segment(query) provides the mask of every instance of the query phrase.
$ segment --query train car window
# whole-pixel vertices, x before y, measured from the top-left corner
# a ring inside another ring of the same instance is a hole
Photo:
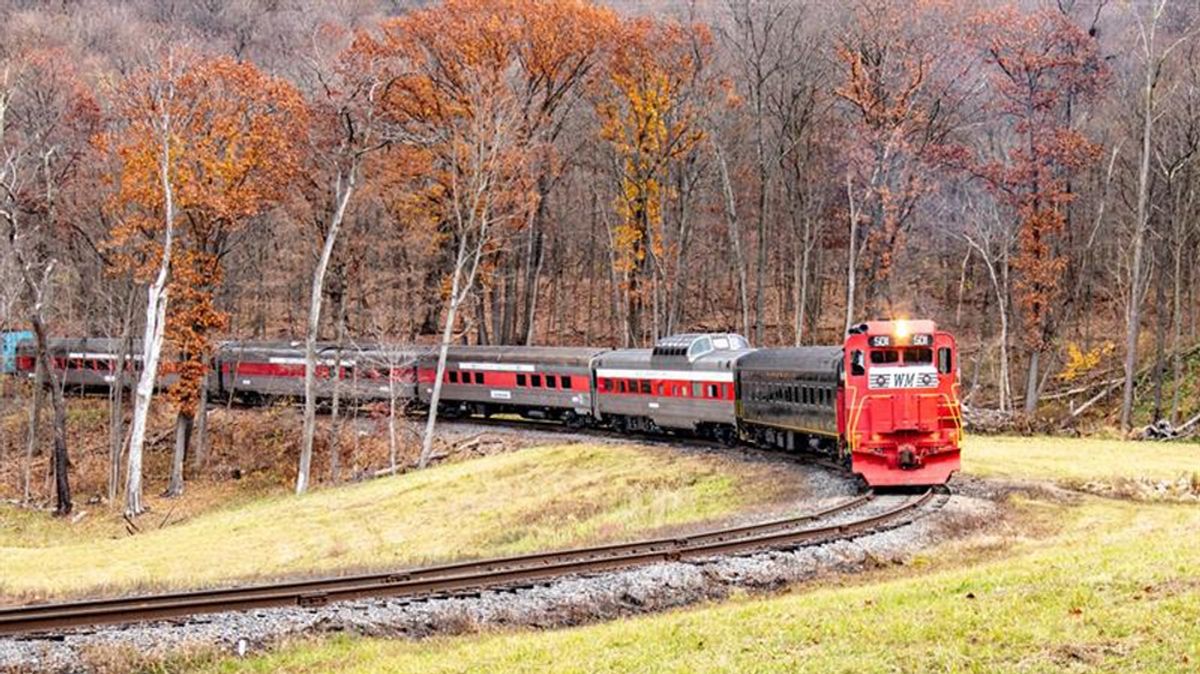
[[[717,385],[711,384],[708,386],[709,392],[709,398],[717,398],[719,397]]]
[[[458,383],[458,373],[455,371],[450,371],[448,374],[448,379],[450,383]]]
[[[865,364],[863,351],[858,350],[852,351],[851,360],[851,376],[861,376],[865,374]]]
[[[909,347],[904,350],[904,364],[928,364],[933,362],[933,352],[931,348],[925,347]]]
[[[657,396],[662,397],[665,395],[665,386],[662,382],[656,383],[656,392]]]
[[[678,385],[676,388],[676,395],[680,397],[688,397],[689,393],[688,385]]]
[[[542,385],[541,375],[535,374],[531,376],[531,387],[541,387]]]
[[[641,380],[641,394],[651,394],[651,384],[649,380]]]
[[[527,379],[525,374],[516,374],[516,383],[518,387],[523,387],[527,385]]]
[[[557,383],[555,375],[546,375],[546,383],[547,387],[552,389],[557,387]]]
[[[942,347],[938,349],[938,369],[941,374],[951,374],[953,366],[952,359],[952,350],[948,347]]]
[[[620,379],[622,380],[617,380],[617,391],[620,393],[627,393],[627,384],[626,380]]]
[[[871,351],[871,364],[887,364],[899,362],[900,355],[898,351],[891,349],[877,349]]]
[[[703,387],[701,383],[695,382],[692,386],[692,397],[703,397]]]
[[[474,375],[474,382],[477,384],[484,384],[484,373],[480,372],[476,372]]]
[[[568,390],[573,389],[573,385],[572,378],[564,375],[560,377],[561,383],[561,388]]]

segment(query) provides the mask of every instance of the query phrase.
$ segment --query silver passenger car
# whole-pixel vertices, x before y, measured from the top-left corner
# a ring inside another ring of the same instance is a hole
[[[654,431],[669,429],[696,431],[724,439],[736,437],[736,400],[733,369],[740,358],[753,351],[744,337],[734,334],[704,334],[690,333],[663,338],[651,349],[616,350],[598,357],[595,363],[598,417],[616,428]]]
[[[592,417],[592,396],[591,363],[603,350],[592,348],[490,346],[455,346],[448,349],[439,403],[442,412],[486,415],[509,412],[532,418],[560,419],[569,423],[583,423]],[[418,360],[420,401],[430,404],[439,354],[432,350]]]
[[[400,400],[411,400],[416,396],[416,361],[426,349],[418,347],[367,345],[345,345],[340,349],[333,343],[323,342],[318,345],[317,371],[318,398],[329,399],[337,386],[339,396],[347,400],[385,400],[393,396]],[[305,348],[304,342],[229,342],[221,345],[214,360],[215,376],[210,377],[210,393],[223,397],[232,396],[241,400],[254,401],[272,397],[300,397],[304,396]]]

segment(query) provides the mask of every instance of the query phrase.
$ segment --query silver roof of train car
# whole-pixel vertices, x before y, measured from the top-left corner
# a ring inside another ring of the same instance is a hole
[[[606,349],[587,347],[502,346],[452,346],[448,348],[447,361],[452,362],[467,360],[489,363],[514,362],[553,365],[587,366],[596,355],[606,353]],[[437,355],[436,346],[422,356],[423,360],[436,359]]]
[[[747,355],[738,362],[738,369],[744,372],[760,372],[764,371],[783,372],[835,373],[842,358],[843,348],[839,346],[813,346],[809,347],[776,348],[759,350]]]

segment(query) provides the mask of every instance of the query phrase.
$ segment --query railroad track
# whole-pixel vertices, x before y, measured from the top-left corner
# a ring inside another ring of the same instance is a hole
[[[412,597],[418,599],[540,581],[564,576],[626,568],[659,562],[708,557],[759,549],[799,547],[855,537],[908,523],[920,508],[934,500],[939,491],[931,489],[894,507],[849,522],[805,528],[804,524],[863,506],[876,497],[870,492],[815,513],[690,535],[458,563],[399,571],[143,596],[0,608],[0,636],[59,632],[100,625],[183,618],[199,614],[279,607],[317,607],[336,602],[373,597]]]

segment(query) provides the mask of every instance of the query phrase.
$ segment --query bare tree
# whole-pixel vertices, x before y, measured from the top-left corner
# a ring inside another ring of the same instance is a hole
[[[305,397],[302,445],[295,490],[299,495],[308,489],[316,424],[317,382],[317,342],[319,335],[326,274],[350,204],[361,185],[365,160],[370,154],[387,146],[388,140],[380,113],[379,98],[385,90],[386,80],[371,58],[356,62],[357,54],[351,54],[349,62],[342,58],[346,53],[328,54],[318,47],[307,63],[307,85],[315,117],[311,155],[315,168],[314,189],[319,195],[315,201],[325,204],[314,209],[321,234],[320,250],[309,284],[308,316],[305,326]]]
[[[51,366],[47,312],[59,263],[55,243],[63,228],[59,211],[62,190],[84,153],[83,149],[98,120],[94,104],[75,78],[73,72],[55,63],[55,54],[33,53],[0,63],[0,217],[6,226],[5,237],[21,280],[22,292],[35,338],[37,367],[26,458],[25,497],[30,498],[29,469],[40,411],[42,381],[49,383],[54,421],[53,475],[55,479],[56,515],[70,514],[72,507],[66,427],[66,406],[59,378]]]
[[[1137,180],[1137,194],[1130,269],[1126,323],[1123,393],[1120,420],[1123,429],[1129,431],[1131,427],[1137,359],[1138,339],[1141,327],[1141,315],[1147,281],[1143,257],[1149,220],[1148,205],[1150,189],[1150,170],[1154,129],[1160,103],[1156,97],[1165,64],[1172,54],[1195,29],[1190,26],[1184,34],[1163,47],[1159,47],[1160,22],[1169,4],[1169,0],[1153,0],[1145,14],[1138,10],[1139,4],[1129,5],[1137,24],[1139,50],[1143,68],[1139,94],[1141,149]]]
[[[523,221],[525,211],[530,207],[526,182],[527,174],[519,139],[519,109],[503,91],[474,82],[470,97],[473,103],[473,114],[450,127],[447,141],[448,181],[445,210],[455,241],[455,255],[441,336],[435,377],[432,387],[430,405],[418,467],[427,467],[432,451],[448,348],[453,338],[459,309],[472,291],[484,252],[504,227]]]

